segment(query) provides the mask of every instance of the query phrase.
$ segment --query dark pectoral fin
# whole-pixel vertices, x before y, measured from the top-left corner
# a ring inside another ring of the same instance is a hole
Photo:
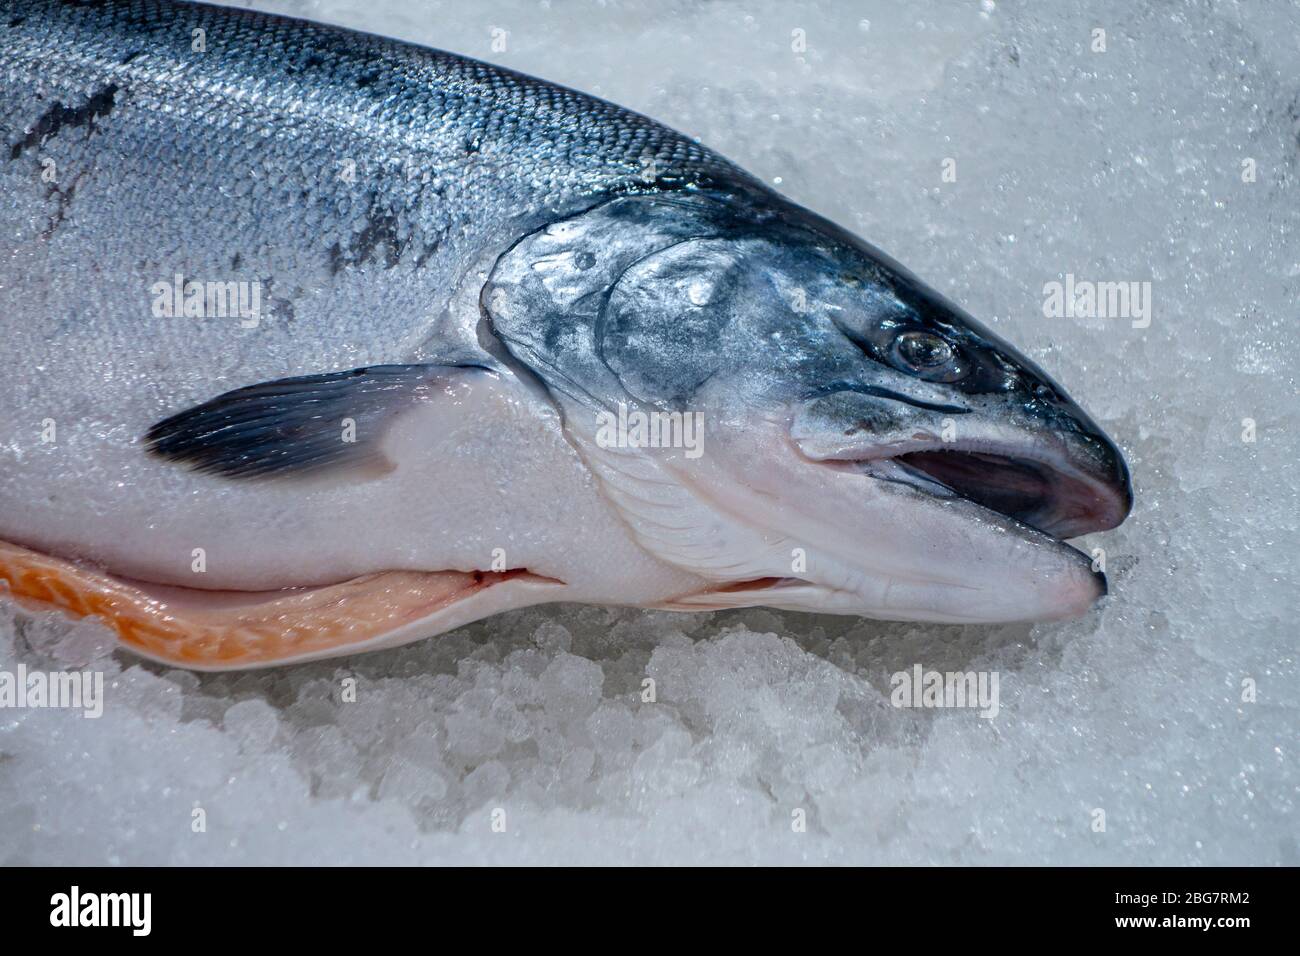
[[[149,453],[170,461],[188,465],[199,471],[231,478],[249,478],[304,473],[338,465],[361,463],[372,457],[389,418],[422,397],[434,394],[451,376],[468,371],[483,371],[482,366],[386,365],[276,380],[236,389],[152,425],[144,439]]]

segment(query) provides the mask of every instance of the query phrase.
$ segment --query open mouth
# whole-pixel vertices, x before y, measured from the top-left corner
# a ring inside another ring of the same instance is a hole
[[[939,449],[929,448],[858,462],[864,472],[878,479],[909,485],[939,497],[959,497],[1061,540],[1115,527],[1125,519],[1132,501],[1126,482],[1085,472],[1067,461],[1044,457],[1033,458],[958,447]]]

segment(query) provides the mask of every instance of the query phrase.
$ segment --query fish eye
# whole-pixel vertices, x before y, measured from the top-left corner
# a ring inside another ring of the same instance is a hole
[[[925,331],[909,331],[896,336],[891,349],[892,362],[899,370],[911,373],[930,381],[947,382],[957,381],[966,375],[967,370],[957,349],[940,336]]]

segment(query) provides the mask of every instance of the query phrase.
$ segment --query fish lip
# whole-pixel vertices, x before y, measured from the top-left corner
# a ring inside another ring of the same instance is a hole
[[[928,436],[865,448],[850,457],[825,459],[825,463],[845,464],[872,478],[901,484],[935,497],[958,498],[1033,531],[1060,541],[1114,528],[1124,521],[1132,507],[1131,481],[1122,457],[1108,440],[1080,434],[1068,440],[1053,436],[1048,440],[1021,443],[978,438],[946,440]],[[981,487],[981,471],[986,477]]]

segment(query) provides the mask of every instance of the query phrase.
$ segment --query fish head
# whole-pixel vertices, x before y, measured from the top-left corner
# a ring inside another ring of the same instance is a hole
[[[1126,518],[1132,499],[1127,465],[1113,441],[1038,366],[884,254],[805,209],[776,205],[740,209],[692,201],[622,201],[551,229],[490,283],[494,326],[509,347],[561,400],[571,437],[647,549],[713,582],[668,606],[719,607],[755,604],[906,620],[977,622],[1054,619],[1080,614],[1105,592],[1105,578],[1091,558],[1063,539],[1113,528]],[[670,440],[674,413],[695,430],[695,446]],[[648,419],[639,436],[627,431]],[[653,415],[670,416],[661,430]]]

